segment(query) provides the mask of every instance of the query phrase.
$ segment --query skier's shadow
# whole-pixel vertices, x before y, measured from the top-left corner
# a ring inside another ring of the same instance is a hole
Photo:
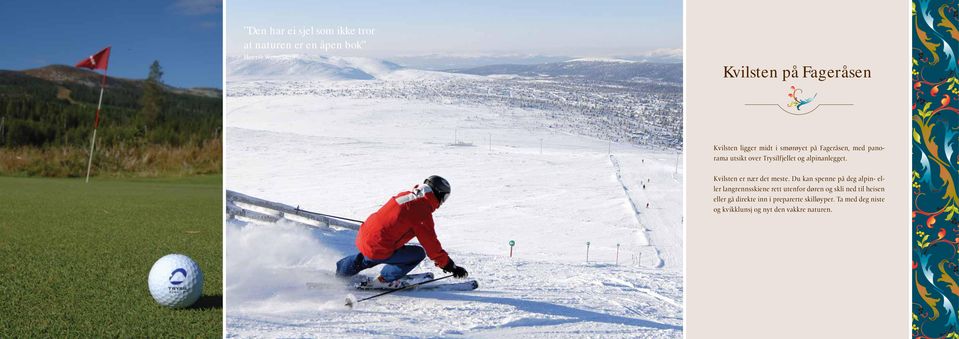
[[[553,319],[537,321],[526,321],[512,324],[512,326],[530,326],[553,325],[580,321],[587,322],[600,322],[669,330],[683,330],[682,326],[665,324],[648,320],[611,315],[543,302],[501,297],[492,297],[442,292],[437,292],[428,294],[419,295],[412,293],[406,296],[418,298],[473,302],[494,303],[508,305],[527,312],[555,316],[565,317],[574,319]]]

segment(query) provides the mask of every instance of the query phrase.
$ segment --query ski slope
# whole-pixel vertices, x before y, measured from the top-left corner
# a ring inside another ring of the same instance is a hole
[[[353,311],[341,307],[347,291],[331,279],[334,261],[354,251],[355,231],[311,228],[289,222],[264,224],[230,220],[225,234],[227,335],[245,337],[580,337],[680,337],[682,332],[682,168],[677,168],[677,152],[649,150],[551,130],[545,112],[512,108],[449,104],[412,100],[279,95],[232,97],[225,101],[226,189],[318,212],[363,220],[390,197],[435,173],[450,180],[453,190],[448,202],[434,213],[437,235],[453,260],[480,282],[479,290],[468,292],[411,291],[397,293],[362,303]],[[438,275],[442,272],[426,261],[413,272],[431,271]],[[329,283],[329,289],[306,289],[307,282]],[[514,256],[509,258],[508,240],[515,240]]]
[[[283,55],[262,56],[247,58],[229,57],[226,64],[229,78],[233,81],[241,80],[246,81],[328,81],[356,81],[385,80],[389,81],[432,80],[446,78],[470,78],[476,76],[406,68],[388,61],[377,59],[361,57],[345,57],[293,54]]]

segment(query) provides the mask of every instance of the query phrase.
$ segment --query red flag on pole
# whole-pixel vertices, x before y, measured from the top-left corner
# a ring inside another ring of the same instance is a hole
[[[78,62],[75,67],[83,68],[87,68],[93,70],[101,69],[103,70],[107,70],[111,46],[106,48]]]
[[[93,126],[93,132],[91,142],[86,179],[86,182],[89,182],[89,178],[92,165],[92,159],[95,146],[96,134],[99,122],[100,111],[102,104],[103,94],[106,83],[106,75],[111,47],[108,46],[102,50],[77,63],[74,67],[85,68],[93,70],[104,70],[103,76],[102,78],[99,98]]]

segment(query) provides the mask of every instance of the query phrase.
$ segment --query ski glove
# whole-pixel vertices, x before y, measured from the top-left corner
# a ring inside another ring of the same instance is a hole
[[[444,272],[452,273],[455,278],[464,278],[468,276],[468,272],[463,268],[455,265],[455,263],[451,260],[449,260],[448,264],[442,268]]]

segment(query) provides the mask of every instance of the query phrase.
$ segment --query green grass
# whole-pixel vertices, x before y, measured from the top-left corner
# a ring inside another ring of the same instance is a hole
[[[132,180],[94,179],[87,185],[80,179],[25,178],[0,177],[0,337],[222,337],[222,237],[221,176],[206,176],[178,179]],[[169,253],[183,253],[197,261],[204,273],[204,295],[193,308],[178,310],[164,308],[154,303],[147,286],[148,271],[156,260]]]

